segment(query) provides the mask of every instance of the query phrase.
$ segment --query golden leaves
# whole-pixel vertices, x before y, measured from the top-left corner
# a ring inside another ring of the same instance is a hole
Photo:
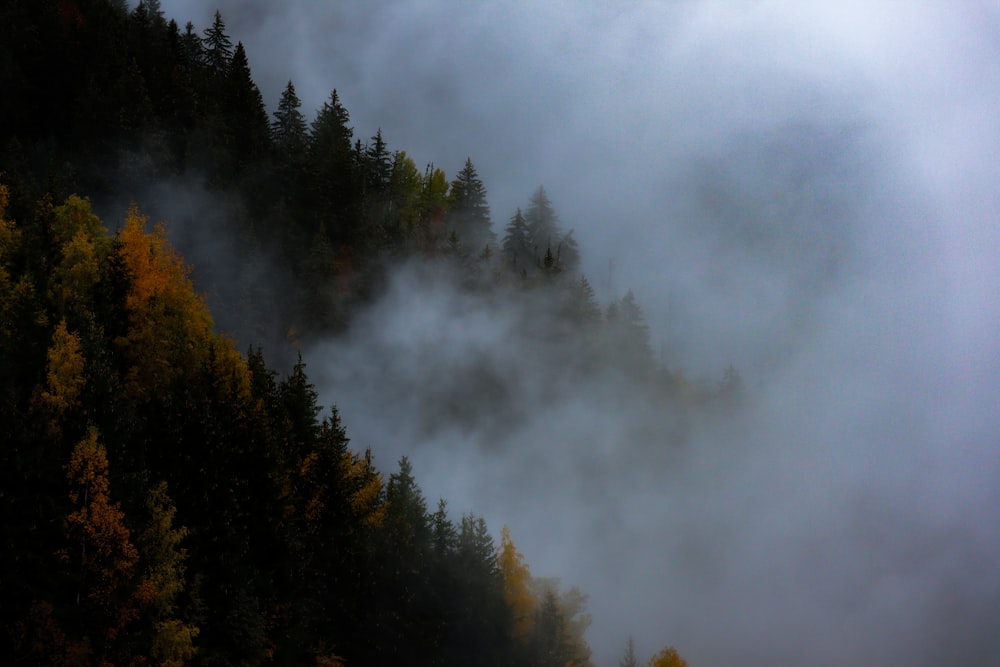
[[[47,389],[40,394],[41,402],[53,415],[51,429],[57,432],[59,419],[69,410],[79,405],[79,396],[86,383],[84,372],[85,363],[78,334],[68,330],[64,319],[57,326],[53,335],[53,341],[47,353]]]

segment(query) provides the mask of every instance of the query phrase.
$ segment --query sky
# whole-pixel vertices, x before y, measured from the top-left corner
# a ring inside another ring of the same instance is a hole
[[[162,0],[166,15],[204,30],[218,6],[233,40],[245,43],[254,78],[271,110],[291,78],[309,118],[335,88],[362,140],[381,129],[389,147],[455,174],[470,156],[488,192],[496,231],[543,184],[566,229],[574,228],[587,274],[603,302],[633,290],[652,327],[654,347],[668,366],[710,383],[731,363],[742,372],[753,406],[737,418],[685,424],[683,438],[670,430],[675,417],[611,379],[580,387],[564,387],[547,347],[525,334],[525,304],[476,304],[412,266],[400,269],[384,299],[360,315],[348,338],[318,345],[305,356],[325,404],[337,403],[356,446],[371,446],[383,470],[407,454],[425,491],[446,497],[455,512],[482,512],[496,532],[505,522],[535,574],[557,576],[590,594],[594,661],[615,665],[631,633],[642,656],[673,643],[692,665],[1000,664],[1000,313],[1000,122],[1000,3],[927,1],[445,2],[430,0],[355,2]],[[489,376],[482,398],[466,384]]]

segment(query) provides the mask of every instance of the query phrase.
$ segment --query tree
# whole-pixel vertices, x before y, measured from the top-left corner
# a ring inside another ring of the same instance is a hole
[[[632,636],[629,636],[625,652],[622,659],[619,662],[619,667],[639,667],[637,658],[635,654],[634,645],[634,640]]]
[[[687,667],[688,663],[682,658],[674,647],[670,646],[665,648],[650,658],[648,665],[650,667]]]
[[[280,98],[271,126],[273,138],[280,155],[285,162],[305,152],[307,139],[307,126],[305,117],[300,110],[301,104],[294,87],[293,82],[289,80]]]
[[[212,336],[213,321],[205,303],[195,292],[188,270],[179,254],[168,242],[165,225],[157,225],[151,234],[144,230],[146,219],[134,205],[127,213],[124,227],[118,232],[119,252],[130,280],[125,305],[129,315],[129,327],[127,333],[116,340],[130,367],[125,379],[127,389],[133,397],[140,399],[166,388],[170,383],[202,365],[207,356]]]
[[[358,207],[360,203],[360,189],[357,176],[357,169],[352,146],[353,129],[349,125],[349,114],[339,100],[338,93],[334,90],[318,112],[311,126],[309,141],[309,162],[311,170],[309,203],[321,220],[331,222],[330,230],[332,239],[339,243],[351,243],[357,241]]]
[[[547,249],[557,248],[561,237],[558,225],[558,218],[552,205],[543,187],[539,187],[532,196],[528,207],[525,211],[524,217],[528,232],[529,241],[535,262],[540,263]]]
[[[512,271],[523,275],[533,264],[534,255],[529,229],[519,207],[506,226],[501,248],[505,263]]]
[[[566,625],[566,620],[560,608],[556,592],[550,589],[545,592],[540,605],[536,613],[532,638],[532,652],[535,664],[539,667],[565,667],[576,663],[574,652],[569,640]]]
[[[218,9],[215,13],[212,26],[206,29],[202,41],[206,63],[210,71],[219,77],[223,76],[226,72],[233,55],[233,48],[232,41],[226,33],[226,27],[220,12]]]
[[[470,158],[467,158],[465,164],[451,184],[447,221],[450,230],[456,233],[465,247],[476,250],[495,241],[486,190]]]
[[[183,621],[179,616],[178,597],[185,589],[185,561],[188,553],[179,545],[188,533],[187,528],[174,526],[176,507],[167,492],[167,482],[160,482],[149,490],[146,501],[146,508],[149,515],[148,523],[138,540],[139,551],[145,564],[149,592],[146,617],[149,626],[149,656],[153,664],[165,667],[181,667],[187,664],[196,652],[194,642],[200,632],[198,628]]]
[[[623,297],[609,306],[606,317],[609,351],[624,371],[639,375],[646,375],[653,369],[654,357],[650,343],[649,328],[645,321],[644,315],[631,290]]]
[[[568,286],[564,294],[564,300],[560,315],[576,332],[584,334],[585,336],[597,331],[603,320],[603,316],[592,287],[585,276],[581,275],[578,279]]]
[[[70,500],[75,508],[66,519],[67,533],[73,548],[64,551],[64,560],[79,567],[76,601],[86,609],[83,637],[89,637],[90,646],[100,664],[133,664],[128,629],[139,619],[141,606],[149,603],[149,582],[137,582],[138,551],[134,545],[119,505],[111,501],[106,449],[98,442],[98,432],[92,429],[76,446],[66,470],[70,486]]]
[[[531,631],[538,601],[529,586],[531,575],[523,556],[516,548],[512,541],[509,528],[505,525],[501,532],[501,540],[498,557],[498,563],[504,579],[505,598],[513,616],[513,625],[512,636],[519,641],[526,638]]]
[[[250,165],[264,159],[270,147],[270,128],[262,96],[252,77],[243,43],[239,42],[227,66],[221,102],[228,141],[228,151],[233,162],[232,169],[238,174],[245,172]]]

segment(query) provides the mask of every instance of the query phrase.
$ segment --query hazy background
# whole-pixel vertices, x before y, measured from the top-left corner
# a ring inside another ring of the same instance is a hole
[[[643,657],[671,643],[694,665],[1000,665],[1000,297],[1000,122],[1000,4],[993,2],[304,2],[229,2],[218,2],[232,39],[245,42],[254,77],[272,110],[288,78],[293,80],[309,118],[336,87],[362,140],[381,128],[390,147],[443,168],[451,179],[470,155],[488,191],[497,233],[539,184],[544,184],[566,228],[575,228],[587,274],[604,301],[632,288],[653,326],[653,345],[669,365],[697,378],[716,378],[730,361],[742,371],[753,405],[742,417],[698,420],[674,431],[674,416],[609,377],[585,386],[565,386],[548,347],[525,332],[531,305],[471,302],[428,273],[404,267],[385,298],[359,317],[350,337],[305,352],[325,404],[338,404],[356,446],[372,446],[382,470],[407,453],[426,492],[448,498],[454,511],[483,512],[495,532],[506,522],[536,575],[557,575],[589,592],[595,663],[615,665],[631,632]],[[166,15],[205,29],[216,7],[211,3],[163,0]]]

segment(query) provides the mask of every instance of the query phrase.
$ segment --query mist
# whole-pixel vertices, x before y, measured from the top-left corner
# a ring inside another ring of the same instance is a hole
[[[446,497],[453,513],[480,512],[496,533],[506,523],[536,576],[556,576],[588,593],[594,663],[616,665],[630,633],[642,657],[672,643],[692,665],[997,664],[1000,660],[1000,429],[1000,298],[1000,191],[996,167],[1000,148],[1000,8],[994,3],[757,3],[363,3],[249,2],[218,2],[232,38],[246,43],[255,78],[271,107],[291,77],[309,115],[336,87],[361,139],[381,128],[391,147],[455,173],[470,155],[487,187],[496,232],[541,183],[580,244],[583,268],[604,303],[632,289],[652,326],[654,348],[665,365],[710,386],[732,362],[747,383],[746,406],[728,413],[678,411],[611,372],[580,381],[569,369],[575,353],[531,329],[541,302],[503,297],[477,300],[434,267],[407,265],[394,270],[381,297],[356,317],[348,334],[303,351],[324,405],[337,404],[355,446],[370,447],[381,470],[407,455],[426,494]],[[163,0],[166,15],[208,26],[214,6]]]

